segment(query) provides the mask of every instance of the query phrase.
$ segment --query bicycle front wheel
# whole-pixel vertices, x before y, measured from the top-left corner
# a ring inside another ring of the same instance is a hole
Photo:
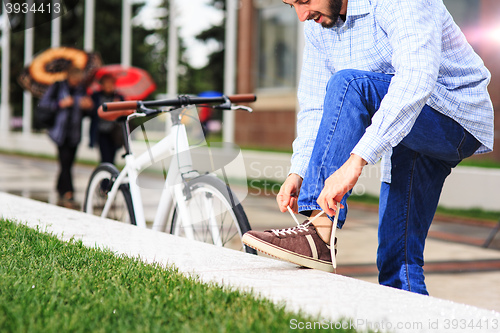
[[[113,165],[109,163],[103,163],[95,169],[90,178],[86,193],[83,207],[83,211],[94,215],[101,216],[105,205],[109,197],[108,195],[119,173],[118,169]],[[133,210],[132,201],[128,184],[121,184],[119,189],[110,205],[107,215],[103,217],[135,225],[136,224],[134,211]]]
[[[242,206],[234,194],[224,182],[214,176],[204,175],[193,179],[187,182],[188,189],[184,190],[185,196],[186,211],[184,216],[180,215],[177,205],[172,218],[170,233],[175,235],[237,250],[253,254],[257,254],[255,250],[244,245],[241,240],[242,235],[251,229],[246,215]]]

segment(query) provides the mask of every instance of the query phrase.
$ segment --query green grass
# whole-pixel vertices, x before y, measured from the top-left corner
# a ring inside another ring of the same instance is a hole
[[[444,215],[458,218],[462,217],[475,219],[486,220],[494,222],[498,221],[500,218],[500,211],[487,211],[480,208],[462,209],[456,209],[441,207],[438,206],[436,213]]]
[[[353,201],[367,204],[378,205],[379,203],[379,197],[369,194],[364,194],[360,195],[351,195],[348,200],[349,201]]]
[[[291,154],[293,151],[291,147],[289,148],[276,148],[268,147],[256,146],[248,145],[244,145],[239,147],[243,150],[249,150],[263,152],[268,152],[283,153],[287,153]]]
[[[459,166],[469,166],[473,167],[492,168],[496,169],[500,168],[500,161],[496,161],[488,159],[484,159],[468,158],[469,159],[465,159],[461,162],[460,162]]]
[[[247,178],[247,184],[249,191],[261,194],[272,195],[276,196],[278,193],[281,186],[283,182],[271,179],[253,179],[249,178],[248,180]]]
[[[172,268],[166,269],[124,256],[115,256],[112,252],[87,248],[79,241],[62,242],[55,237],[5,220],[0,220],[0,332],[218,332],[281,332],[290,331],[290,320],[315,321],[313,319],[285,311],[283,306],[278,306],[265,299],[257,299],[250,294],[201,283],[195,279],[185,277]],[[355,332],[347,330],[341,332]]]

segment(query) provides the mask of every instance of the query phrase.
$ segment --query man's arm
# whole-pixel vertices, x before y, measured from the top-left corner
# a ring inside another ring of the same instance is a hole
[[[297,116],[297,137],[293,144],[293,149],[292,164],[290,173],[295,173],[304,177],[312,152],[322,116],[324,99],[326,92],[326,86],[329,79],[334,72],[334,68],[329,68],[325,51],[317,38],[319,26],[313,26],[317,23],[311,22],[305,22],[305,45],[303,57],[303,63],[298,91],[298,98],[300,107],[300,111]]]
[[[325,184],[317,200],[318,205],[330,216],[337,214],[335,210],[337,202],[340,202],[345,194],[352,189],[357,182],[361,174],[363,167],[368,163],[358,155],[352,154],[348,160],[335,172],[330,177],[325,180]],[[342,204],[339,208],[345,208]]]
[[[325,181],[325,186],[318,199],[318,203],[327,214],[333,215],[336,204],[357,183],[363,167],[368,163],[373,164],[377,162],[383,154],[399,144],[409,132],[436,85],[441,57],[441,12],[435,0],[425,0],[421,1],[403,0],[399,1],[383,0],[377,8],[376,19],[387,34],[393,49],[393,63],[396,73],[391,81],[388,92],[381,102],[381,106],[372,119],[372,123],[352,152],[351,156],[345,164]]]
[[[442,13],[436,0],[424,0],[420,1],[404,0],[398,1],[382,0],[376,8],[376,20],[387,34],[393,50],[392,64],[396,72],[392,80],[387,93],[383,99],[379,109],[372,119],[372,124],[367,128],[366,132],[352,152],[372,164],[376,163],[384,153],[389,152],[392,148],[399,144],[410,131],[422,109],[428,100],[436,84],[441,61]]]
[[[323,105],[326,89],[326,85],[334,70],[327,67],[327,60],[324,52],[319,42],[316,38],[315,27],[312,22],[305,22],[305,47],[303,57],[303,63],[298,93],[298,97],[301,110],[297,117],[297,137],[294,141],[293,146],[293,150],[292,163],[289,175],[281,188],[277,198],[277,202],[280,209],[284,213],[289,205],[296,214],[298,210],[297,201],[302,181],[308,166],[321,120],[323,111]]]

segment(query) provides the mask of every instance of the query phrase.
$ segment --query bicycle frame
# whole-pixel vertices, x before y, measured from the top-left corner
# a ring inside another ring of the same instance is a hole
[[[183,175],[190,174],[198,175],[195,170],[193,170],[189,144],[185,125],[180,122],[179,114],[179,110],[174,110],[172,116],[173,125],[170,133],[149,149],[136,157],[131,153],[127,154],[125,157],[126,164],[115,181],[110,191],[101,216],[106,217],[117,193],[120,186],[125,183],[129,184],[137,227],[146,228],[146,224],[140,187],[137,183],[138,175],[148,167],[156,162],[171,156],[176,156],[176,158],[172,158],[168,169],[168,173],[161,194],[159,204],[155,216],[152,229],[159,231],[164,231],[167,224],[167,220],[171,213],[174,207],[174,202],[177,203],[178,212],[182,218],[183,224],[188,225],[192,224],[185,203],[183,189]],[[127,117],[126,123],[128,132],[128,122],[133,118],[141,116],[137,114],[133,114]]]
[[[200,230],[209,231],[211,242],[216,245],[224,246],[223,241],[224,230],[231,230],[226,228],[220,228],[218,217],[229,217],[241,235],[241,231],[250,229],[247,219],[241,207],[228,187],[228,181],[224,167],[237,155],[228,154],[231,150],[224,150],[225,157],[218,159],[216,164],[211,149],[207,151],[209,159],[205,166],[205,160],[201,160],[202,164],[195,163],[198,170],[206,170],[208,176],[194,169],[193,162],[199,162],[189,144],[186,126],[181,123],[182,108],[202,104],[215,105],[214,108],[225,110],[245,110],[252,113],[252,109],[246,106],[231,104],[256,101],[256,96],[251,94],[240,94],[232,96],[206,97],[193,97],[186,95],[181,95],[174,99],[151,101],[127,101],[104,103],[98,110],[98,115],[103,119],[110,121],[126,119],[124,130],[126,155],[125,156],[125,167],[117,174],[114,168],[106,171],[112,175],[111,189],[106,189],[106,200],[100,216],[105,218],[110,214],[118,192],[122,192],[122,185],[128,185],[125,200],[130,218],[138,227],[147,228],[141,190],[137,181],[140,173],[155,163],[172,156],[153,222],[152,230],[165,231],[170,217],[172,218],[172,233],[177,234],[183,233],[186,238],[200,240]],[[171,113],[172,125],[170,133],[151,147],[145,134],[148,150],[136,157],[132,153],[130,143],[130,120],[134,118],[159,114],[165,112]],[[225,180],[223,185],[212,172],[220,169]],[[195,152],[204,154],[204,145],[202,149]],[[230,241],[232,237],[229,233],[230,238],[224,238],[224,242]],[[90,181],[89,188],[96,185]],[[163,106],[171,109],[159,110]],[[214,206],[215,201],[222,203]],[[225,214],[226,210],[231,213]]]

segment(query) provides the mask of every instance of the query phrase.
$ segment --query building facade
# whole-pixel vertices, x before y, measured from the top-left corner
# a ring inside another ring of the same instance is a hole
[[[246,0],[240,2],[238,30],[238,60],[237,89],[239,93],[256,93],[259,99],[253,106],[255,112],[251,114],[237,113],[235,139],[238,144],[244,147],[291,150],[291,145],[296,133],[295,123],[298,106],[296,95],[300,72],[301,57],[304,43],[301,23],[297,19],[295,10],[284,5],[282,0]],[[492,80],[489,86],[489,90],[495,109],[500,113],[500,0],[444,0],[445,4],[475,50],[481,57],[492,74]],[[495,147],[500,147],[500,118],[496,117]],[[500,161],[500,148],[493,152],[481,157]]]

